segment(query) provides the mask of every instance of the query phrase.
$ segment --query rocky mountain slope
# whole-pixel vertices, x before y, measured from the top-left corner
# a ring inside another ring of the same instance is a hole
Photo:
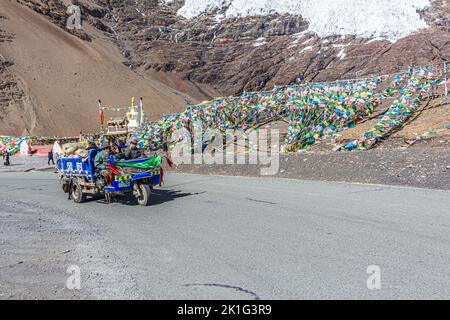
[[[81,115],[81,123],[92,128],[95,122],[94,102],[100,96],[109,96],[109,104],[123,104],[132,95],[143,95],[157,99],[148,107],[154,115],[180,110],[188,103],[195,103],[214,96],[237,94],[246,91],[271,89],[275,85],[292,83],[299,80],[320,81],[363,77],[369,75],[395,71],[402,67],[432,63],[442,63],[450,58],[450,4],[448,0],[432,0],[366,1],[360,0],[314,1],[276,0],[272,1],[248,0],[79,0],[83,15],[83,30],[69,33],[64,27],[66,18],[65,8],[70,2],[65,0],[4,0],[0,7],[13,6],[18,10],[34,11],[34,18],[49,22],[48,27],[59,34],[57,45],[70,48],[70,42],[95,51],[98,56],[87,59],[76,57],[78,68],[69,69],[63,64],[52,70],[55,59],[52,55],[43,57],[40,65],[53,62],[45,74],[55,82],[30,87],[31,93],[41,92],[56,94],[59,99],[44,99],[42,94],[36,100],[41,103],[36,114],[51,115],[53,122],[44,119],[36,122],[52,130],[67,128],[63,115],[54,121],[55,110],[67,110],[69,105],[87,105],[91,108],[86,116]],[[35,77],[42,78],[44,71],[37,66],[33,55],[19,54],[11,48],[18,47],[19,40],[7,45],[0,44],[0,52],[15,65],[11,67],[28,86],[33,80],[24,76],[30,68],[29,61],[33,61]],[[0,28],[16,35],[31,32],[19,21],[15,30],[11,29],[11,21],[6,18],[7,22],[0,20]],[[73,95],[73,86],[63,88],[59,83],[74,77],[87,84]],[[31,40],[23,46],[40,46]],[[80,112],[72,111],[68,116],[72,117]],[[145,92],[150,83],[152,93]],[[133,80],[122,81],[125,75]],[[78,122],[69,129],[81,126]],[[41,112],[50,107],[53,111]],[[87,73],[79,73],[81,67]],[[55,43],[54,39],[45,44]]]
[[[450,60],[450,5],[447,0],[423,1],[384,1],[378,2],[354,0],[329,1],[304,1],[282,0],[273,1],[209,0],[164,1],[118,0],[95,0],[98,4],[107,7],[109,12],[104,18],[115,24],[118,33],[128,49],[131,63],[136,67],[149,73],[163,73],[201,85],[208,84],[226,94],[235,94],[243,91],[270,89],[275,85],[295,82],[298,78],[306,80],[318,81],[357,77],[384,72],[392,66],[418,65],[433,62],[440,63],[444,60]],[[295,8],[299,4],[309,3],[310,8]],[[324,21],[310,20],[323,14]],[[303,10],[310,15],[306,18],[299,14]],[[410,8],[408,3],[416,3],[418,8]],[[364,13],[364,3],[370,7]]]
[[[0,122],[2,129],[11,117],[16,119],[11,126],[17,131],[29,124],[32,126],[34,125],[34,116],[29,107],[23,87],[20,81],[14,73],[9,69],[14,64],[10,61],[6,60],[4,56],[0,54]],[[3,30],[0,30],[0,45],[6,43],[11,43],[13,40],[13,35]],[[7,18],[3,16],[0,16],[0,21]],[[17,118],[16,116],[19,112],[22,116]]]

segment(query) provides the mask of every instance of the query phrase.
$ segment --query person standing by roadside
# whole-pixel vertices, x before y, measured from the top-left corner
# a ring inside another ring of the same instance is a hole
[[[51,161],[54,166],[55,164],[53,154],[53,150],[50,150],[48,153],[48,164],[49,166]]]
[[[4,162],[5,160],[4,165],[6,166],[10,166],[10,159],[9,152],[7,152],[3,154]]]

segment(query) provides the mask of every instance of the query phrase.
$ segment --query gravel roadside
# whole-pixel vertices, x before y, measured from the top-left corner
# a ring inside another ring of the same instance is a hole
[[[110,241],[102,238],[100,229],[77,213],[44,206],[40,203],[23,202],[6,198],[0,197],[0,300],[7,299],[114,299],[120,297],[138,297],[134,292],[132,279],[128,278],[123,261],[112,252]],[[74,266],[80,270],[80,290],[70,290],[66,283],[75,269],[68,269]]]

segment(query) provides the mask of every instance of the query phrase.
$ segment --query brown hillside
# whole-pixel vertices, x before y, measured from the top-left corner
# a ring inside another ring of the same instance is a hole
[[[14,0],[1,0],[0,5],[0,29],[4,40],[0,41],[0,134],[20,134],[27,128],[31,133],[47,135],[54,134],[76,134],[81,130],[95,130],[98,126],[97,100],[101,98],[107,106],[124,106],[129,104],[132,96],[144,96],[146,113],[153,117],[183,109],[186,104],[186,97],[151,78],[142,78],[123,64],[123,59],[117,47],[109,36],[87,24],[82,25],[84,30],[93,41],[85,41],[70,34],[41,15]]]

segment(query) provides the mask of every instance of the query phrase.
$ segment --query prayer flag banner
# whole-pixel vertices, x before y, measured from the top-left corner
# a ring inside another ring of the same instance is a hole
[[[335,136],[337,132],[356,126],[360,122],[372,116],[387,100],[390,104],[388,110],[376,125],[358,138],[334,150],[352,150],[356,149],[367,150],[404,124],[416,112],[425,96],[438,87],[449,83],[449,68],[445,66],[410,67],[407,71],[397,74],[382,75],[367,79],[338,81],[327,83],[305,83],[296,85],[276,86],[271,91],[257,92],[243,92],[240,96],[223,97],[194,106],[189,106],[183,113],[164,116],[160,121],[144,124],[129,135],[130,139],[137,141],[138,147],[153,150],[161,149],[164,143],[172,145],[179,143],[184,137],[175,133],[184,130],[193,136],[198,133],[195,124],[201,123],[203,137],[213,129],[219,130],[225,135],[226,130],[245,130],[255,129],[272,122],[283,121],[289,124],[285,143],[290,151],[302,150]],[[0,137],[0,153],[15,153],[20,142],[25,139],[35,141],[54,141],[58,138],[30,137]],[[206,137],[202,144],[212,143]]]
[[[115,162],[115,165],[119,167],[126,168],[133,168],[147,170],[153,169],[158,167],[161,165],[162,159],[161,157],[153,157],[155,158],[148,159],[129,161]]]

